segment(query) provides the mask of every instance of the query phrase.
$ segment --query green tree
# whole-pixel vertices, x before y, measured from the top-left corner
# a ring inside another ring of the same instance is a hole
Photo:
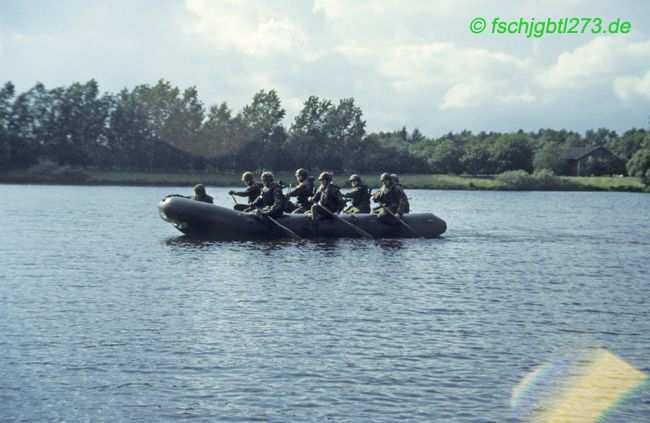
[[[355,106],[353,97],[346,99],[342,99],[336,107],[330,107],[327,112],[325,118],[325,131],[329,148],[329,161],[328,168],[338,170],[347,169],[351,170],[355,168],[357,159],[363,152],[363,146],[361,142],[365,134],[365,126],[366,122],[362,120],[362,112],[360,108]]]
[[[478,139],[467,144],[459,160],[460,164],[465,172],[472,175],[491,174],[492,165],[490,161],[491,154],[489,148],[489,143]]]
[[[363,142],[364,146],[364,152],[358,156],[358,161],[354,168],[354,172],[377,172],[377,174],[384,172],[407,173],[411,173],[423,169],[428,170],[428,166],[422,158],[416,157],[412,154],[407,143],[403,139],[398,131],[391,133],[387,133],[371,134],[364,138]]]
[[[635,152],[639,150],[645,139],[650,136],[650,133],[644,129],[632,129],[625,132],[610,149],[615,154],[627,161],[633,156]]]
[[[211,161],[217,169],[239,170],[244,166],[240,166],[237,158],[237,154],[240,150],[242,145],[244,145],[245,129],[240,115],[233,116],[232,111],[225,102],[217,106],[212,106],[202,127],[202,139],[205,145],[205,155],[211,158]]]
[[[534,155],[533,166],[535,171],[539,171],[543,169],[551,170],[555,175],[565,175],[569,171],[567,160],[561,155],[561,149],[558,145],[549,142],[540,149],[536,151]]]
[[[240,164],[249,169],[278,168],[286,168],[286,148],[285,144],[287,137],[282,121],[286,113],[275,90],[266,91],[262,90],[255,94],[251,103],[243,108],[241,115],[241,120],[245,129],[244,144],[240,152]]]
[[[12,100],[15,95],[15,88],[12,82],[7,82],[0,90],[0,166],[8,166],[11,162],[11,135],[9,126],[11,121],[11,108]]]
[[[457,174],[461,173],[463,168],[460,162],[462,151],[453,141],[447,139],[438,142],[433,149],[432,154],[428,161],[429,164],[433,172],[437,174]]]
[[[310,96],[304,104],[303,108],[296,117],[290,128],[289,139],[289,146],[298,165],[316,171],[323,169],[328,169],[331,163],[328,159],[329,147],[326,124],[329,110],[333,107],[331,101],[327,100],[321,100],[315,96]]]
[[[646,139],[641,147],[632,157],[627,164],[628,175],[640,177],[646,185],[650,185],[650,138],[646,138]]]
[[[510,170],[523,170],[530,173],[533,169],[532,160],[533,162],[533,153],[531,144],[527,135],[520,131],[516,133],[502,135],[496,139],[491,149],[491,160],[495,165],[495,172],[499,173]]]
[[[426,138],[417,127],[412,131],[412,132],[408,139],[409,143],[417,143],[421,142]]]
[[[587,130],[585,134],[585,142],[587,146],[601,146],[606,147],[610,149],[615,145],[618,139],[618,136],[616,132],[605,128],[600,128],[597,130]]]
[[[146,90],[146,86],[138,86],[130,92],[124,89],[117,95],[109,119],[109,127],[107,134],[110,163],[115,168],[135,170],[142,169],[147,171],[156,167],[155,158],[156,137],[149,125],[149,116],[141,97],[142,92]]]
[[[198,94],[195,87],[186,88],[181,94],[180,89],[172,86],[168,81],[160,80],[155,86],[151,87],[144,85],[137,87],[136,97],[142,104],[147,116],[149,129],[153,132],[156,142],[166,143],[170,148],[158,148],[154,149],[157,168],[173,168],[184,167],[179,163],[178,150],[187,153],[181,156],[185,164],[189,167],[200,167],[205,163],[200,146],[201,126],[204,119],[204,110],[202,104],[198,99]]]
[[[9,122],[10,143],[12,165],[19,167],[29,166],[46,154],[45,146],[52,130],[50,123],[53,110],[53,104],[51,96],[42,83],[37,83],[34,87],[16,97],[11,107],[11,116]]]

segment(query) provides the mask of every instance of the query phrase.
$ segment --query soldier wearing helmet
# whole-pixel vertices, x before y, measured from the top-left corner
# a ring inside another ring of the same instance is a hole
[[[309,198],[314,195],[314,178],[309,176],[308,170],[301,168],[296,171],[295,175],[298,182],[297,186],[292,190],[287,193],[287,197],[296,197],[296,202],[295,209],[293,209],[292,213],[305,213],[310,209],[311,205]]]
[[[360,176],[356,174],[350,175],[349,181],[352,187],[352,190],[342,195],[346,198],[352,200],[351,205],[344,209],[344,212],[351,213],[370,213],[370,191],[367,185],[363,183]]]
[[[321,184],[314,196],[309,199],[313,204],[310,211],[307,213],[310,215],[312,225],[317,226],[319,219],[328,218],[333,218],[327,211],[321,209],[321,207],[325,208],[330,212],[337,215],[342,211],[345,206],[345,202],[338,186],[332,184],[332,175],[327,172],[322,172],[319,177]]]
[[[213,204],[213,197],[210,196],[206,194],[206,190],[203,184],[197,184],[194,188],[194,194],[191,198],[192,200],[204,202],[208,203]]]
[[[234,209],[239,211],[243,211],[251,207],[251,204],[258,198],[261,193],[262,189],[262,183],[256,182],[253,173],[249,171],[247,171],[242,174],[242,180],[247,186],[245,190],[241,191],[229,191],[229,195],[234,195],[242,197],[248,197],[247,203],[235,204]]]
[[[401,185],[395,183],[393,176],[388,173],[381,173],[380,180],[382,185],[377,193],[373,195],[373,201],[379,203],[378,214],[378,218],[386,223],[397,224],[393,215],[399,218],[405,213],[409,212],[408,207],[408,199]]]
[[[393,180],[393,182],[397,185],[403,190],[403,187],[400,182],[399,179],[398,175],[393,173],[391,176]],[[408,198],[407,196],[405,200],[406,202],[404,209],[404,213],[409,213],[410,211],[410,204],[408,200]]]
[[[272,172],[263,172],[261,176],[262,182],[264,186],[259,196],[246,211],[249,212],[255,211],[257,215],[263,216],[278,217],[282,215],[284,211],[285,199],[280,185],[274,182],[274,178]]]

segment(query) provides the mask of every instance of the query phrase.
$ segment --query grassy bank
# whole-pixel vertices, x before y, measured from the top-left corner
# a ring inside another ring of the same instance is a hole
[[[466,176],[418,174],[400,175],[400,182],[408,189],[448,189],[471,190],[551,190],[574,191],[619,191],[650,192],[649,187],[644,187],[639,178],[631,177],[560,177],[549,175],[528,175],[518,171],[494,176],[480,176],[476,177]],[[169,173],[129,172],[85,170],[66,168],[45,170],[15,170],[0,172],[0,183],[24,183],[93,185],[190,186],[199,183],[214,187],[237,186],[241,185],[240,174],[236,173],[211,174],[195,173]],[[280,172],[275,174],[277,180],[295,184],[295,179],[292,172]],[[377,174],[361,176],[371,186],[379,186]],[[334,181],[341,186],[346,186],[347,175],[335,175]]]

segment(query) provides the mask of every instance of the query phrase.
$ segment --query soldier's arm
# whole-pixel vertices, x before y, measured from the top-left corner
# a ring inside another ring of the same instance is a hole
[[[306,188],[306,186],[305,182],[301,182],[300,184],[296,186],[293,190],[289,191],[287,194],[288,197],[296,197],[300,195]]]
[[[337,189],[334,194],[337,202],[336,213],[340,213],[345,207],[346,203],[340,191],[340,190]]]
[[[273,190],[273,200],[274,200],[272,205],[266,208],[266,213],[268,214],[280,211],[282,211],[284,207],[284,199],[280,188]]]
[[[248,196],[248,189],[247,189],[243,191],[230,191],[229,194],[238,196],[243,197]]]
[[[372,195],[372,200],[377,203],[381,201],[382,194],[382,190],[381,189],[379,190],[373,194]]]
[[[403,189],[399,186],[398,186],[396,190],[397,191],[398,201],[398,205],[396,213],[401,216],[403,214],[406,207],[407,198],[405,193]]]
[[[317,203],[320,201],[321,197],[321,192],[319,189],[314,195],[312,199],[312,203],[316,204]]]
[[[342,194],[344,198],[354,199],[359,193],[359,188],[353,188],[353,189],[346,193]]]
[[[253,207],[259,208],[260,207],[263,205],[263,198],[261,195],[257,197],[250,205]]]

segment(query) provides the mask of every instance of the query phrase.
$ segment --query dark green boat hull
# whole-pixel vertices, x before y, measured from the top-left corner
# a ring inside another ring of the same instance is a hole
[[[169,197],[159,203],[159,213],[162,219],[170,223],[180,231],[191,237],[224,240],[272,239],[289,237],[286,232],[270,221],[260,221],[250,214],[211,204],[195,201],[180,197]],[[355,217],[348,214],[341,214],[342,218],[348,222],[354,224],[376,238],[412,238],[416,237],[433,238],[438,237],[446,231],[446,222],[431,213],[404,214],[403,219],[416,233],[395,220],[395,224],[388,224],[378,220],[375,214],[359,214]],[[286,214],[275,220],[303,238],[360,238],[359,234],[347,225],[333,218],[320,220],[317,227],[311,226],[306,215],[298,214]]]

